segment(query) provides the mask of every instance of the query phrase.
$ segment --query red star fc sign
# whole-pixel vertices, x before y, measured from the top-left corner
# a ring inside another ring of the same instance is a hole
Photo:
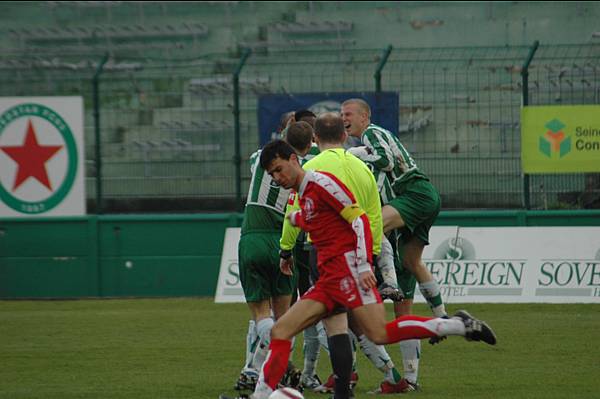
[[[21,99],[17,98],[0,98],[0,216],[43,215],[80,215],[85,213],[81,157],[83,140],[83,110],[81,98],[66,97]]]

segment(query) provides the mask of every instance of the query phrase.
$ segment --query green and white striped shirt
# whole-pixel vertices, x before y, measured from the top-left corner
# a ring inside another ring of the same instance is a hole
[[[353,148],[349,150],[371,167],[375,176],[383,203],[386,203],[401,192],[405,183],[414,178],[428,179],[426,175],[419,170],[415,162],[396,136],[387,130],[374,124],[370,124],[361,136],[361,141],[364,147]]]
[[[251,172],[251,179],[242,227],[242,234],[251,231],[281,231],[286,205],[289,197],[290,191],[279,186],[265,170],[260,165],[260,157],[261,149],[253,153],[250,158]]]

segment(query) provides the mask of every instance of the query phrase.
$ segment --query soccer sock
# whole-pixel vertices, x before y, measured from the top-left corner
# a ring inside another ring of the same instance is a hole
[[[465,335],[465,328],[464,324],[461,320],[454,318],[450,319],[436,318],[429,318],[411,315],[402,316],[387,324],[386,329],[388,337],[388,343],[398,342],[403,340],[428,338],[436,336],[455,335]]]
[[[394,264],[393,251],[392,245],[384,234],[383,236],[382,234],[381,252],[377,260],[377,267],[378,267],[384,282],[393,287],[398,288],[397,276]]]
[[[377,345],[368,339],[365,335],[361,335],[358,339],[360,347],[363,352],[376,368],[383,372],[385,380],[391,383],[395,383],[399,382],[401,377],[395,368],[393,362],[383,346]]]
[[[271,329],[274,324],[274,320],[271,318],[266,318],[259,321],[256,325],[257,334],[260,340],[258,347],[255,352],[252,364],[255,369],[260,369],[264,362],[267,355],[268,350],[270,341],[270,335]]]
[[[348,330],[348,334],[350,339],[352,352],[352,371],[356,371],[357,359],[358,339],[357,337],[352,330]]]
[[[256,324],[254,320],[250,320],[246,340],[246,356],[244,369],[252,368],[252,360],[254,356],[255,351],[259,341],[258,336],[256,330]]]
[[[286,371],[290,354],[291,342],[287,340],[273,339],[270,344],[268,354],[261,370],[258,382],[255,391],[261,398],[263,393],[267,398],[271,392],[276,389],[277,385],[281,380]]]
[[[313,325],[314,326],[307,327],[304,331],[304,339],[303,352],[304,358],[303,375],[312,377],[315,373],[316,366],[318,361],[320,350],[320,346],[317,327]]]
[[[315,327],[317,328],[318,334],[318,339],[321,346],[327,353],[329,356],[329,346],[328,339],[326,331],[322,322],[318,322]]]
[[[437,317],[442,317],[447,316],[444,304],[443,303],[439,285],[435,280],[432,280],[424,283],[419,283],[419,288],[423,296],[426,300],[433,313]]]
[[[350,381],[352,370],[352,347],[349,335],[347,334],[340,334],[329,337],[330,357],[335,380],[334,399],[347,399],[350,394]]]
[[[403,361],[404,378],[413,383],[417,383],[421,346],[421,341],[417,339],[411,340],[406,340],[399,343]]]

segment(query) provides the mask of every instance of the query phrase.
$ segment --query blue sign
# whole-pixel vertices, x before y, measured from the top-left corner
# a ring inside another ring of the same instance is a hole
[[[381,126],[393,133],[397,133],[399,125],[399,97],[397,92],[382,92],[378,93],[372,92],[346,92],[342,93],[320,93],[298,94],[274,94],[264,95],[259,98],[258,115],[258,123],[261,147],[275,137],[282,113],[304,109],[308,109],[318,115],[324,112],[340,112],[342,102],[352,98],[359,98],[365,100],[371,108],[371,122]]]

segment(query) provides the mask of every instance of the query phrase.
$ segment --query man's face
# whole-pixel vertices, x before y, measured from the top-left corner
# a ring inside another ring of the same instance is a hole
[[[341,113],[346,133],[351,136],[360,137],[365,129],[368,125],[368,117],[366,113],[361,110],[357,104],[353,103],[350,103],[342,106]]]
[[[298,168],[300,168],[297,158],[293,153],[289,160],[281,159],[279,156],[272,161],[267,169],[267,173],[274,179],[277,184],[286,189],[296,188],[295,186],[298,179]]]

